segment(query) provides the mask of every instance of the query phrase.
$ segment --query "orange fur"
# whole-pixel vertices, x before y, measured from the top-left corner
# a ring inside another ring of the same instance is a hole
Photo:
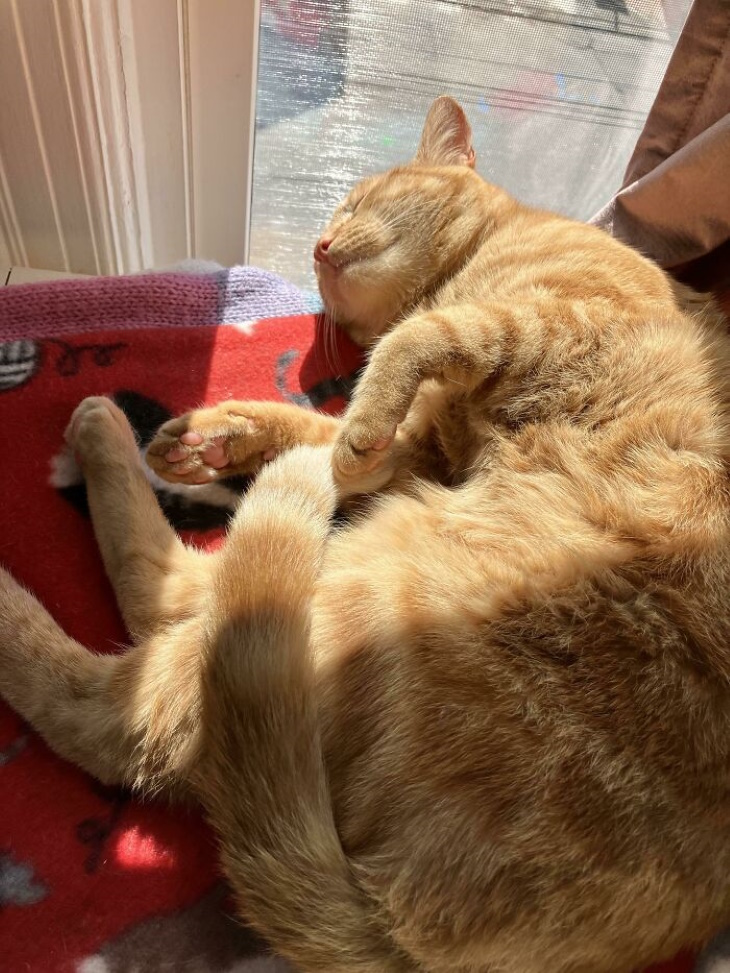
[[[728,340],[706,302],[673,284],[656,266],[593,228],[523,206],[473,173],[469,125],[455,102],[440,98],[431,109],[414,163],[356,185],[323,234],[316,270],[331,317],[372,351],[368,366],[342,422],[278,404],[230,403],[190,414],[163,426],[147,457],[160,474],[180,482],[262,469],[219,554],[207,557],[185,549],[165,522],[142,475],[124,418],[108,400],[81,403],[68,433],[86,472],[95,530],[136,646],[124,656],[97,658],[63,635],[31,596],[0,574],[0,692],[65,756],[105,779],[191,794],[201,801],[219,835],[223,863],[244,916],[305,971],[427,970],[433,973],[625,973],[706,938],[729,917],[730,708]],[[340,499],[380,490],[349,527],[331,533],[330,519]],[[215,447],[226,455],[214,468],[205,462]],[[189,430],[200,433],[198,446],[179,441]]]

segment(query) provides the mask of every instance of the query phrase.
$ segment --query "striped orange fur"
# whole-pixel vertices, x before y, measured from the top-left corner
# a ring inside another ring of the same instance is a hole
[[[356,185],[324,231],[316,251],[319,286],[331,318],[371,351],[368,366],[342,421],[279,404],[232,402],[184,416],[163,426],[149,451],[148,462],[168,480],[192,483],[260,469],[219,554],[206,556],[185,548],[165,522],[144,477],[126,421],[109,400],[91,399],[80,404],[68,433],[84,467],[99,545],[135,644],[124,656],[96,657],[65,636],[35,600],[6,574],[0,575],[0,692],[62,754],[103,779],[192,796],[202,803],[219,836],[222,861],[243,915],[304,972],[426,971],[440,973],[627,973],[707,938],[730,916],[730,639],[729,342],[710,305],[676,286],[653,264],[594,228],[524,206],[476,175],[468,121],[455,101],[442,97],[431,108],[414,162]],[[348,527],[332,532],[329,521],[339,502],[374,492]]]

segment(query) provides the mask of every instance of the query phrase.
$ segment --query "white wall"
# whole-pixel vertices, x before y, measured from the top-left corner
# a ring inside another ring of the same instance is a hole
[[[237,264],[246,258],[251,185],[258,0],[0,0],[0,263],[88,273],[125,273],[195,257]]]

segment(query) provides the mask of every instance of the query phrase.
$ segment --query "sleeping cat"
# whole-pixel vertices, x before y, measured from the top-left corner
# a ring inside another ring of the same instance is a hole
[[[233,520],[226,546],[213,556],[185,548],[165,521],[143,474],[129,424],[109,399],[86,399],[76,410],[67,435],[85,470],[94,529],[135,647],[122,656],[95,656],[65,635],[32,597],[3,572],[0,582],[0,692],[60,753],[103,780],[200,800],[219,836],[222,862],[244,916],[303,971],[431,971],[435,973],[626,973],[708,937],[730,915],[730,548],[728,339],[709,315],[683,312],[669,280],[659,268],[596,229],[522,205],[475,174],[469,124],[456,102],[442,97],[431,107],[414,162],[358,184],[335,213],[314,252],[321,293],[333,320],[372,351],[364,374],[342,421],[283,404],[230,402],[165,423],[148,450],[148,462],[169,481],[198,483],[261,471]],[[342,499],[379,491],[350,525],[331,532],[331,517]]]

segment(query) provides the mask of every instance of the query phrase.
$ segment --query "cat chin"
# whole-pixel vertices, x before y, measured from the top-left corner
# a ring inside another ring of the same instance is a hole
[[[336,321],[338,321],[340,313],[333,283],[329,278],[322,274],[319,266],[315,264],[315,273],[317,280],[318,289],[327,313]]]
[[[355,343],[364,348],[372,346],[388,328],[390,322],[395,315],[385,315],[383,307],[374,304],[366,287],[353,287],[354,293],[348,295],[344,293],[339,279],[333,280],[318,275],[319,290],[326,312],[334,323],[346,333]]]
[[[371,320],[366,323],[361,323],[354,321],[349,321],[333,317],[335,323],[355,344],[364,349],[368,349],[375,345],[382,335],[388,330],[387,326],[379,327],[374,327]]]
[[[328,278],[326,279],[318,274],[319,291],[327,314],[334,323],[347,333],[351,333],[350,329],[361,327],[347,311],[347,302],[338,291],[338,287]]]
[[[329,319],[355,343],[360,347],[367,348],[374,344],[379,336],[374,330],[370,324],[362,324],[348,319],[336,305],[325,297],[324,293],[320,287],[320,294],[323,301],[325,312]]]
[[[337,307],[323,298],[325,311],[330,320],[356,344],[361,347],[366,348],[372,343],[373,339],[367,327],[360,325],[345,318]]]

